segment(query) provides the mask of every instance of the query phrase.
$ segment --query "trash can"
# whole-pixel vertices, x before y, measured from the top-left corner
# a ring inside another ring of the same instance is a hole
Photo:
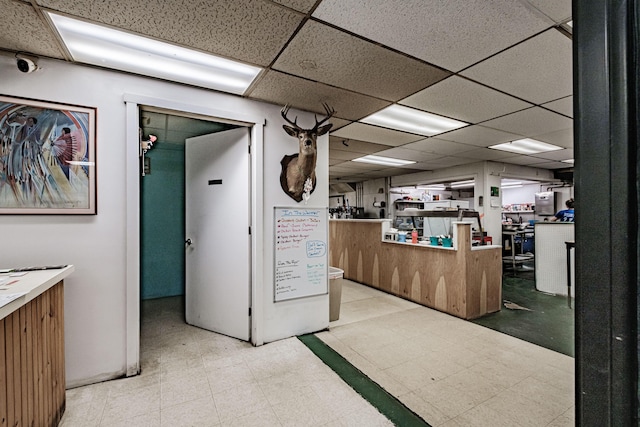
[[[339,320],[340,310],[341,298],[344,270],[330,266],[329,271],[329,319],[331,321]]]

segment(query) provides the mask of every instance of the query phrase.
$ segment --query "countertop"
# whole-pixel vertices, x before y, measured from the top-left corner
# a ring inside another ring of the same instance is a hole
[[[29,271],[25,274],[21,276],[9,277],[8,283],[0,284],[0,297],[13,294],[24,293],[23,295],[0,308],[0,320],[4,318],[37,297],[62,280],[71,274],[75,269],[74,265],[69,265],[63,268],[46,270]],[[13,273],[0,273],[0,279],[5,279]]]

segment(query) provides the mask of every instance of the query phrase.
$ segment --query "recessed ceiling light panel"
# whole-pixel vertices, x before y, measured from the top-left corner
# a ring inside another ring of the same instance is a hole
[[[411,161],[380,156],[369,155],[358,158],[351,160],[355,162],[369,163],[390,166],[401,166],[416,163],[415,161]]]
[[[564,149],[561,147],[557,146],[531,139],[527,138],[506,143],[490,146],[488,148],[522,154],[533,154]]]
[[[235,94],[243,94],[261,70],[260,68],[170,44],[51,13],[47,13],[75,61],[168,80]]]
[[[361,120],[361,122],[425,136],[431,136],[466,126],[466,123],[400,105],[394,104],[379,111]]]

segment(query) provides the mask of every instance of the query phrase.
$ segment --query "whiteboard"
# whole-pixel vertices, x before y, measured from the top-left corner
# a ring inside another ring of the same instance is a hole
[[[325,294],[328,294],[328,257],[327,253],[328,221],[328,208],[319,208],[275,207],[274,220],[275,261],[274,266],[274,302]]]

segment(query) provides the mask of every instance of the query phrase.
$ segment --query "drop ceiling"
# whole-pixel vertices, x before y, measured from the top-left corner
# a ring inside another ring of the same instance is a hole
[[[487,160],[557,170],[568,169],[563,160],[573,159],[572,67],[571,14],[571,0],[218,0],[200,1],[150,0],[97,2],[92,0],[0,0],[0,50],[10,53],[27,52],[39,56],[73,62],[44,13],[50,11],[262,67],[263,71],[243,97],[322,114],[324,102],[336,109],[329,145],[330,182],[356,182],[368,179],[444,168]],[[469,123],[465,127],[429,137],[406,133],[357,122],[365,117],[395,103]],[[529,137],[564,148],[534,155],[521,155],[493,150],[487,146]],[[393,168],[350,161],[367,153],[416,161],[413,165]]]

